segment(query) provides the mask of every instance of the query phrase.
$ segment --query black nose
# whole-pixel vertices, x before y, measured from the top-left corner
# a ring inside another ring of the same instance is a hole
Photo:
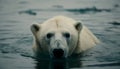
[[[53,52],[54,57],[59,58],[63,57],[64,53],[65,52],[61,49],[54,49]]]

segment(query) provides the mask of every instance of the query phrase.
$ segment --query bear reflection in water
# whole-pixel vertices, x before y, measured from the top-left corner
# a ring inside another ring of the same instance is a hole
[[[82,64],[80,60],[78,59],[73,60],[75,59],[51,59],[49,60],[38,60],[35,67],[37,69],[65,69],[74,68],[78,68],[82,66]]]

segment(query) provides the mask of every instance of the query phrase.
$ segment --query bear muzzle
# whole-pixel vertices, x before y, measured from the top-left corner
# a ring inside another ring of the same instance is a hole
[[[52,54],[53,52],[53,57],[56,58],[63,58],[64,56],[64,50],[62,49],[53,49]]]
[[[49,50],[51,59],[52,58],[66,58],[68,53],[67,52],[68,50],[67,45],[64,41],[63,43],[63,40],[57,39],[52,41],[51,42],[49,48],[50,46]]]

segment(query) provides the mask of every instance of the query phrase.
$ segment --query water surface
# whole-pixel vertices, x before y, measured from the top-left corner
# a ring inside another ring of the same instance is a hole
[[[68,0],[19,0],[0,0],[0,69],[57,69],[85,69],[120,69],[120,19],[120,0]],[[77,20],[78,21],[83,21],[83,24],[87,26],[101,41],[102,43],[98,45],[92,49],[88,51],[81,57],[74,58],[70,58],[66,60],[56,60],[46,59],[36,60],[33,55],[32,48],[32,34],[30,30],[30,25],[35,22],[37,22],[41,23],[47,19],[57,15],[64,15],[72,18]]]

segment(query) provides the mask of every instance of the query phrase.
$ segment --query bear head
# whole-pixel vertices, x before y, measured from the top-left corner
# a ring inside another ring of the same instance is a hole
[[[67,20],[62,19],[58,18],[59,19],[52,19],[45,22],[41,24],[37,24],[37,23],[32,25],[31,28],[32,33],[33,33],[36,45],[35,46],[40,49],[36,49],[38,50],[42,53],[44,54],[48,54],[51,58],[58,58],[62,57],[66,58],[66,57],[70,56],[77,46],[77,45],[79,41],[79,35],[82,28],[82,24],[79,22],[78,22]]]

